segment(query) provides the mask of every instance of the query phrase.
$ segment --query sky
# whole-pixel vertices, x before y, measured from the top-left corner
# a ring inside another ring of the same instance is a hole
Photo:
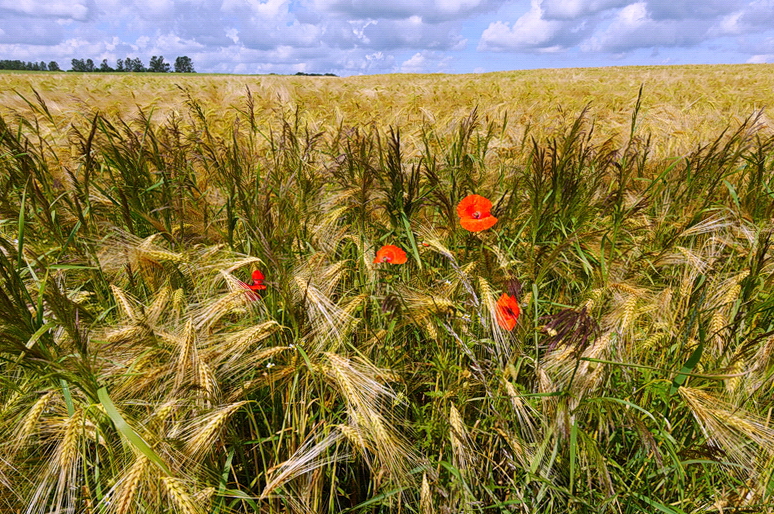
[[[105,58],[111,66],[124,57],[140,58],[147,67],[150,57],[160,55],[172,64],[177,56],[190,56],[197,72],[252,74],[334,73],[341,76],[390,73],[476,73],[524,69],[637,65],[752,63],[774,62],[774,0],[246,0],[0,0],[0,58],[39,62],[57,61],[62,69],[70,69],[72,58],[91,59],[98,65]]]

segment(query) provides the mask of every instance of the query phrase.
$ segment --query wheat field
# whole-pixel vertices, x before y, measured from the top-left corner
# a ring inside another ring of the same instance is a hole
[[[48,73],[0,74],[0,513],[224,513],[774,513],[774,321],[772,223],[774,212],[774,139],[767,109],[774,105],[774,65],[737,65],[546,70],[469,75],[403,75],[337,78],[221,75],[168,76]]]

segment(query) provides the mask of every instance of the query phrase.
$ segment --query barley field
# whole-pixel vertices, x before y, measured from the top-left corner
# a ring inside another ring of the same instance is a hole
[[[22,514],[541,513],[774,513],[774,231],[774,126],[766,111],[774,106],[774,64],[543,70],[470,75],[393,75],[343,78],[321,77],[32,73],[0,73],[0,512]]]

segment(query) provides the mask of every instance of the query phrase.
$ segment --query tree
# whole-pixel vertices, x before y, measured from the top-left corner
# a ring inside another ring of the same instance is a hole
[[[124,61],[124,70],[128,72],[145,72],[146,70],[142,62],[139,57],[134,59],[127,57]]]
[[[123,59],[118,59],[117,62],[116,70],[114,70],[118,72],[122,72],[126,71],[124,68],[124,63]]]
[[[148,71],[153,72],[161,73],[165,73],[170,71],[170,64],[165,62],[163,56],[152,56],[149,64]]]
[[[16,60],[2,60],[0,63],[0,69],[13,70],[22,70],[26,69],[26,65],[24,61]]]
[[[48,68],[45,62],[44,61],[40,61],[38,65],[39,70],[42,71],[48,71]]]
[[[86,65],[83,59],[72,59],[71,62],[71,71],[78,72],[85,72],[86,70]]]
[[[92,59],[87,59],[85,63],[85,70],[83,71],[91,72],[95,71],[96,68]]]
[[[48,70],[51,71],[61,71],[61,70],[57,62],[55,61],[50,61],[48,65]]]
[[[101,65],[100,63],[99,71],[104,72],[111,72],[116,71],[111,67],[109,65],[107,59],[103,59]]]
[[[174,71],[177,73],[195,73],[194,67],[191,59],[187,56],[180,56],[176,58],[174,65]]]

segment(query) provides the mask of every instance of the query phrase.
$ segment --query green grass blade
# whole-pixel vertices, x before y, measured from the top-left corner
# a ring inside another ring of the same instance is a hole
[[[113,422],[117,430],[126,437],[128,441],[144,455],[161,469],[166,475],[171,475],[171,471],[161,458],[152,449],[126,422],[117,409],[110,398],[105,387],[98,389],[98,397],[106,412]]]
[[[683,510],[676,507],[671,507],[652,499],[640,494],[632,492],[631,494],[635,497],[647,504],[658,511],[667,514],[687,514]],[[645,511],[652,513],[652,509],[651,511]]]
[[[25,186],[20,203],[18,223],[17,242],[17,270],[22,269],[25,232],[26,220],[25,222],[26,202],[26,186]]]
[[[409,221],[406,216],[405,212],[401,211],[401,218],[407,235],[410,243],[412,252],[416,260],[419,269],[422,270],[422,264],[417,245],[411,229]]]

